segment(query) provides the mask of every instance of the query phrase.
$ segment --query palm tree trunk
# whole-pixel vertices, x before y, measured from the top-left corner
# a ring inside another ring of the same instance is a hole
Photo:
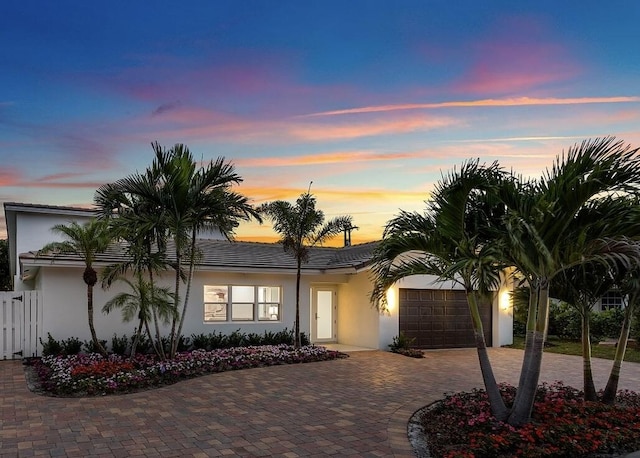
[[[549,280],[545,278],[540,280],[539,284],[536,289],[538,289],[537,317],[531,346],[530,355],[525,354],[525,358],[529,357],[526,377],[521,377],[521,382],[518,387],[517,394],[511,413],[507,421],[511,426],[520,426],[530,421],[538,385],[540,375],[543,352],[547,310],[549,306]]]
[[[586,401],[597,401],[597,395],[593,378],[593,375],[591,363],[591,353],[590,330],[590,319],[589,310],[582,310],[582,345],[583,367],[583,377],[584,399]]]
[[[103,357],[107,358],[108,356],[106,349],[102,345],[99,341],[97,335],[94,324],[94,320],[93,315],[94,315],[93,306],[93,285],[89,284],[87,286],[87,299],[88,321],[92,339],[94,346]]]
[[[176,338],[172,341],[171,354],[170,358],[173,359],[175,356],[180,338],[187,310],[195,265],[196,231],[195,226],[192,233],[189,268],[184,300],[178,328],[176,334]]]
[[[156,342],[152,336],[152,335],[148,322],[145,321],[145,328],[155,354],[159,357],[164,360],[165,359],[161,341]]]
[[[170,348],[173,348],[174,342],[176,339],[176,328],[178,317],[178,312],[180,297],[179,299],[180,281],[180,272],[181,268],[182,254],[179,248],[176,248],[176,267],[174,291],[175,295],[174,303],[175,313],[176,313],[172,319],[172,323],[170,335]],[[170,357],[173,358],[173,354],[170,354]]]
[[[166,356],[162,342],[157,312],[154,304],[150,304],[151,309],[154,323],[155,333],[155,341],[157,341],[159,349],[159,351],[155,344],[153,344],[154,340],[152,336],[151,332],[149,332],[149,337],[153,345],[154,350],[159,357],[163,360],[165,360]],[[149,275],[151,288],[155,287],[154,286],[154,281],[153,270],[150,266],[149,271]],[[145,319],[145,324],[148,330],[148,323]]]
[[[632,312],[637,300],[637,296],[634,295],[629,301],[626,308],[622,327],[617,344],[613,365],[602,397],[602,401],[607,404],[613,404],[616,398],[620,376],[622,363],[626,352],[631,325]]]
[[[466,295],[471,316],[479,361],[485,389],[488,395],[492,413],[494,417],[500,421],[504,421],[508,416],[509,413],[501,394],[497,383],[487,351],[483,328],[477,302],[476,294],[467,290]]]
[[[301,268],[301,260],[298,256],[297,263],[296,288],[296,309],[295,314],[294,337],[294,348],[301,348],[300,321],[300,313],[299,309],[300,297]]]
[[[530,289],[529,302],[527,320],[524,352],[518,387],[523,387],[529,375],[529,374],[535,337],[535,330],[539,293],[537,286],[537,282],[531,282]],[[514,405],[521,403],[520,399],[523,395],[523,390],[518,389],[514,401]]]
[[[131,350],[130,359],[134,359],[139,341],[144,322],[144,321],[141,317],[139,323],[132,345]]]

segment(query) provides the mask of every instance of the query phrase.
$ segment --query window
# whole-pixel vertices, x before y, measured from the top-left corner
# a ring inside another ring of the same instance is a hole
[[[252,286],[232,286],[232,292],[231,319],[234,321],[254,321],[254,316],[255,288]]]
[[[280,287],[264,286],[258,286],[258,319],[261,321],[275,321],[279,320],[280,314]]]
[[[228,294],[228,286],[212,286],[204,285],[204,321],[227,321]]]
[[[615,309],[619,309],[624,306],[624,302],[623,297],[619,292],[615,291],[608,291],[602,296],[601,301],[601,309],[604,310]]]
[[[204,285],[204,322],[252,321],[256,321],[256,315],[258,321],[279,321],[281,317],[281,288],[277,286],[253,286],[237,285],[233,286],[221,285]]]

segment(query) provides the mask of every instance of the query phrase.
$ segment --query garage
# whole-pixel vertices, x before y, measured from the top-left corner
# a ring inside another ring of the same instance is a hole
[[[425,349],[454,348],[475,347],[475,343],[471,319],[465,293],[459,290],[417,289],[401,289],[399,291],[399,330],[409,338],[416,338],[412,346]],[[488,302],[479,305],[487,346],[491,346],[492,340],[492,304]]]

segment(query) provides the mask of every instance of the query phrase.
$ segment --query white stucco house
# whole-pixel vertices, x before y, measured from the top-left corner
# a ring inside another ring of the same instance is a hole
[[[379,312],[371,304],[370,258],[376,242],[344,247],[317,247],[312,249],[309,261],[302,268],[300,311],[302,329],[315,344],[334,343],[385,350],[400,331],[416,339],[416,345],[423,348],[443,348],[473,346],[474,342],[464,293],[453,285],[435,282],[435,277],[421,276],[407,278],[388,291],[389,311]],[[72,337],[89,340],[86,307],[86,286],[82,280],[83,262],[72,256],[37,256],[37,251],[49,242],[62,240],[50,230],[53,225],[72,221],[83,222],[95,216],[91,209],[19,203],[4,203],[14,290],[4,301],[3,356],[40,354],[39,338],[51,333],[57,340]],[[208,234],[197,241],[202,253],[194,277],[183,331],[184,335],[215,332],[229,333],[239,329],[245,332],[279,331],[293,326],[295,315],[295,290],[296,270],[294,258],[278,244],[247,242],[229,242],[213,234]],[[498,346],[512,343],[512,311],[506,285],[482,310],[488,345]],[[119,311],[106,315],[101,312],[103,304],[123,289],[119,284],[105,291],[98,286],[94,289],[95,325],[99,338],[109,340],[114,333],[132,335],[135,323],[123,323]],[[124,252],[115,247],[99,257],[95,265],[97,269],[121,260]],[[168,286],[172,285],[173,271],[160,278]],[[13,317],[6,317],[9,306]]]

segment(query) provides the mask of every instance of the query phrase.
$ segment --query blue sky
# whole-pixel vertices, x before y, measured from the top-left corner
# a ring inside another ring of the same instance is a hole
[[[144,2],[22,1],[5,0],[0,5],[0,197],[1,201],[90,206],[97,186],[146,168],[153,158],[150,142],[187,144],[196,157],[206,162],[221,155],[233,162],[244,181],[238,189],[257,204],[276,199],[293,200],[313,182],[312,191],[328,217],[351,213],[360,230],[353,234],[354,243],[380,238],[384,224],[400,210],[420,210],[439,177],[468,158],[496,161],[527,176],[539,176],[563,150],[586,138],[613,135],[640,147],[640,1],[606,2],[346,1],[218,1]],[[242,224],[237,235],[242,240],[274,239],[269,225]]]

